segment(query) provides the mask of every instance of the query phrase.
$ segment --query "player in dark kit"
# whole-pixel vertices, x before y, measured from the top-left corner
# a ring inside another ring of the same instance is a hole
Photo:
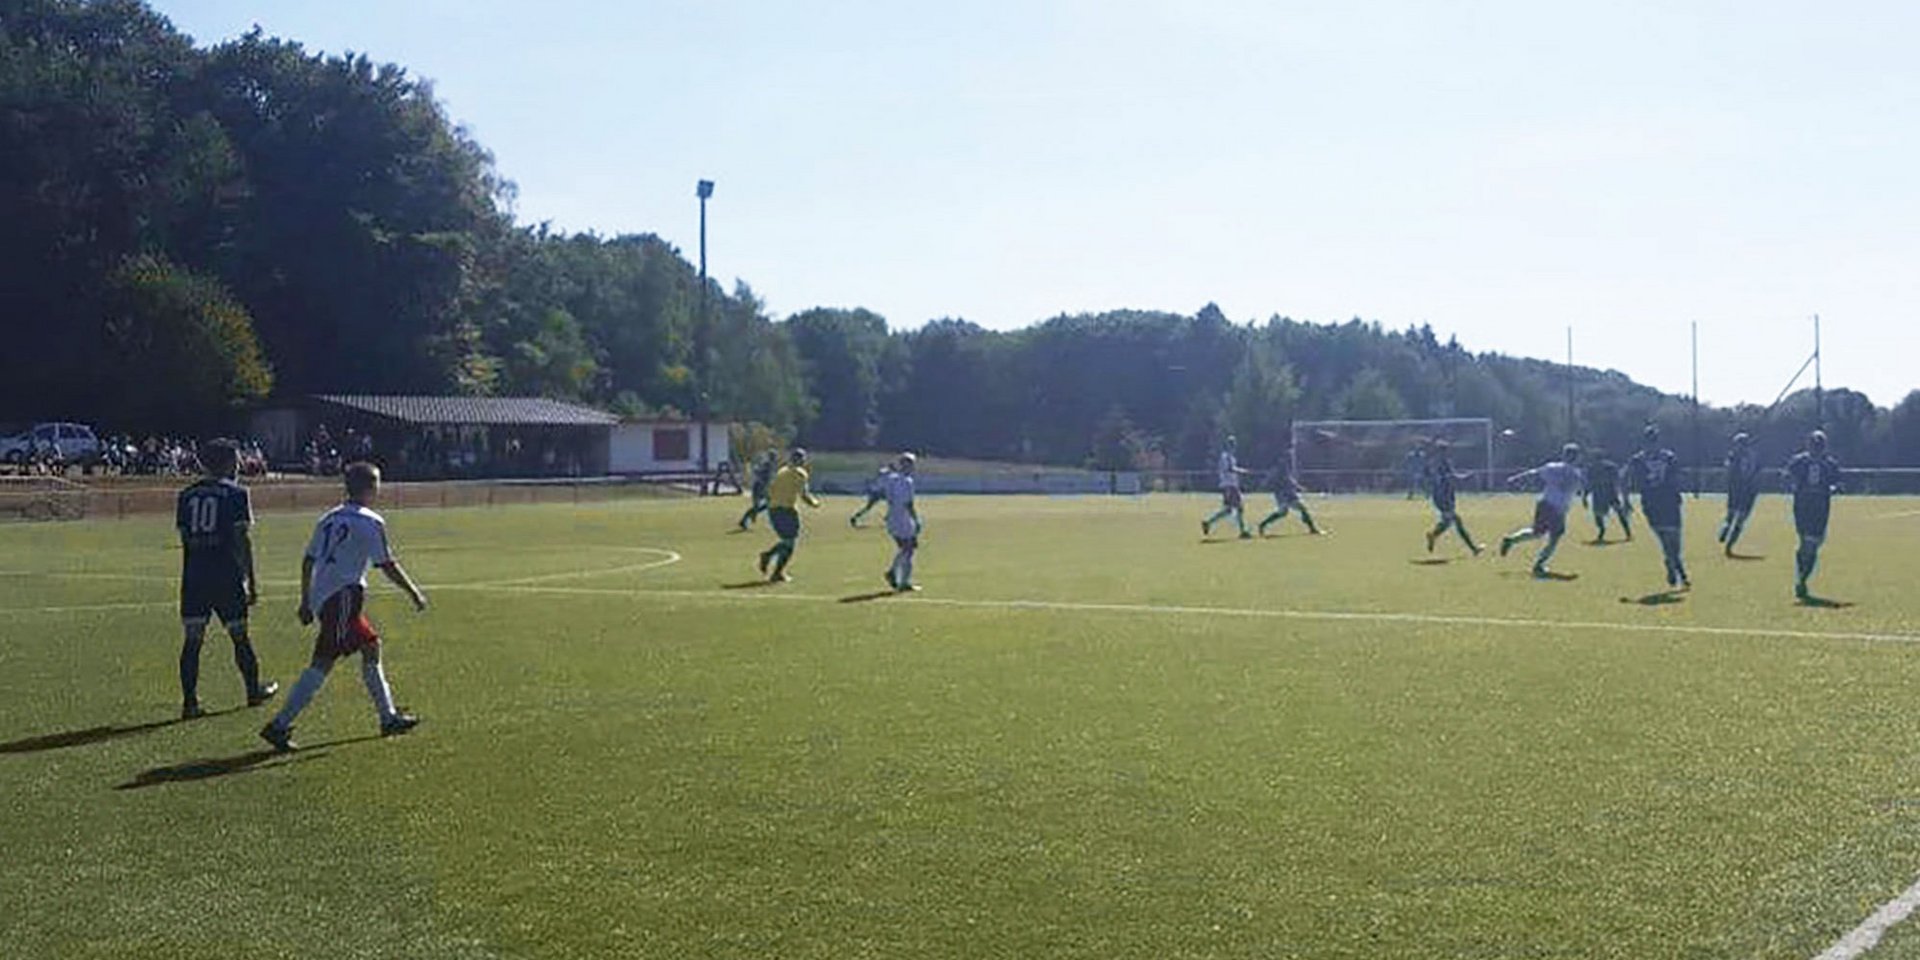
[[[1621,468],[1601,450],[1595,450],[1591,455],[1587,474],[1588,482],[1587,499],[1597,527],[1596,543],[1606,543],[1607,518],[1610,512],[1618,519],[1626,540],[1630,542],[1633,538],[1630,521],[1630,511],[1620,489]]]
[[[1643,431],[1643,448],[1629,460],[1628,474],[1631,487],[1640,494],[1641,510],[1660,543],[1669,587],[1692,588],[1682,557],[1682,521],[1681,478],[1677,457],[1673,451],[1660,446],[1660,434],[1657,425],[1648,424]]]
[[[777,455],[770,449],[763,452],[762,456],[756,460],[751,469],[751,481],[750,506],[740,519],[738,525],[739,529],[743,531],[749,529],[755,518],[768,509],[768,489],[777,466]]]
[[[1811,599],[1808,583],[1817,563],[1819,551],[1825,539],[1829,520],[1832,495],[1840,490],[1842,472],[1839,463],[1828,451],[1828,440],[1823,431],[1816,430],[1809,436],[1806,449],[1793,457],[1787,467],[1793,498],[1794,519],[1800,543],[1796,556],[1796,597],[1802,601]]]
[[[1432,453],[1427,460],[1427,473],[1425,481],[1431,502],[1438,516],[1438,523],[1426,535],[1427,550],[1431,553],[1434,549],[1437,539],[1451,528],[1477,557],[1483,549],[1475,543],[1457,515],[1457,481],[1470,478],[1470,474],[1456,473],[1450,460],[1450,446],[1443,440],[1435,442]]]
[[[256,706],[269,700],[278,690],[277,684],[260,682],[257,658],[248,634],[247,612],[259,599],[249,532],[253,519],[248,491],[237,482],[238,448],[228,441],[212,441],[199,452],[206,476],[181,491],[177,499],[176,521],[183,549],[180,609],[184,631],[184,641],[179,660],[183,720],[204,716],[197,694],[201,648],[211,616],[218,615],[234,645],[234,658],[245,685],[248,706]]]
[[[1741,432],[1734,436],[1725,462],[1728,476],[1727,512],[1718,534],[1726,555],[1731,556],[1751,514],[1759,491],[1759,461],[1748,434]]]

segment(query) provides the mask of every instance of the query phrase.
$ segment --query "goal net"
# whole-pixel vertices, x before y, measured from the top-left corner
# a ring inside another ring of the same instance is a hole
[[[1292,428],[1292,463],[1299,481],[1310,490],[1333,493],[1378,493],[1405,492],[1418,496],[1423,489],[1421,479],[1428,459],[1442,441],[1456,472],[1470,474],[1473,479],[1460,482],[1461,490],[1492,490],[1494,432],[1490,418],[1457,418],[1424,420],[1296,421]]]

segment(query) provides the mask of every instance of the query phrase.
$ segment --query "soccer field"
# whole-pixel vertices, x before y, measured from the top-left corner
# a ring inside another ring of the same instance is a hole
[[[1815,588],[1832,606],[1800,607],[1791,598],[1793,536],[1784,499],[1764,498],[1743,548],[1765,559],[1725,561],[1712,540],[1719,500],[1692,504],[1687,545],[1696,591],[1667,597],[1653,538],[1595,548],[1582,515],[1546,582],[1527,576],[1532,544],[1504,560],[1468,558],[1456,539],[1425,553],[1426,509],[1397,499],[1312,500],[1330,535],[1200,541],[1208,497],[926,499],[921,595],[881,596],[891,545],[878,529],[849,530],[846,499],[813,513],[789,585],[760,586],[752,564],[768,533],[730,534],[738,499],[388,512],[396,549],[435,604],[421,616],[381,582],[372,591],[397,699],[426,720],[414,735],[382,741],[356,669],[339,669],[299,725],[301,753],[266,753],[218,631],[207,639],[201,698],[218,716],[176,724],[175,536],[164,518],[0,528],[0,957],[818,957],[1431,957],[1815,958],[1920,876],[1920,599],[1913,570],[1920,500],[1842,499]],[[256,533],[265,593],[254,630],[267,676],[292,681],[312,642],[291,614],[309,515],[265,514]],[[1528,497],[1469,499],[1462,517],[1484,543],[1531,517]],[[1920,957],[1919,920],[1892,928],[1870,957]]]

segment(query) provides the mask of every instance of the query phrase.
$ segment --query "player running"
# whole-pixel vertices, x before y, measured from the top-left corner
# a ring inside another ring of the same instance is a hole
[[[1543,484],[1542,492],[1537,502],[1532,525],[1514,531],[1501,539],[1499,554],[1504,558],[1516,544],[1544,536],[1549,540],[1537,555],[1532,570],[1534,577],[1543,579],[1550,576],[1549,564],[1566,530],[1566,516],[1574,499],[1585,485],[1585,477],[1577,465],[1581,452],[1578,444],[1568,443],[1563,448],[1561,458],[1512,476],[1507,482],[1512,485],[1537,477]]]
[[[1590,452],[1585,498],[1591,510],[1597,529],[1596,544],[1607,543],[1607,518],[1610,513],[1617,517],[1626,541],[1631,542],[1633,538],[1630,520],[1631,512],[1626,496],[1621,492],[1620,483],[1622,468],[1601,450]]]
[[[378,714],[381,736],[403,735],[418,725],[419,719],[396,708],[381,660],[381,639],[364,611],[368,567],[378,567],[386,578],[408,595],[416,610],[425,611],[428,599],[391,554],[383,518],[371,509],[378,497],[381,477],[378,468],[363,461],[348,465],[344,472],[347,500],[320,517],[302,562],[299,620],[303,626],[313,623],[317,612],[320,627],[311,662],[297,680],[281,710],[258,734],[279,752],[297,749],[292,740],[293,722],[322,687],[336,660],[359,653],[363,680]]]
[[[768,488],[777,466],[777,454],[771,449],[767,449],[756,459],[751,469],[751,498],[749,507],[739,520],[738,527],[742,532],[749,529],[757,516],[768,509]]]
[[[1264,537],[1269,526],[1281,521],[1292,511],[1297,511],[1311,534],[1317,536],[1323,533],[1316,525],[1304,502],[1304,490],[1290,469],[1291,457],[1284,454],[1270,473],[1269,480],[1275,503],[1275,510],[1256,525],[1260,535]]]
[[[894,464],[882,464],[873,477],[869,479],[865,487],[866,503],[849,518],[849,525],[855,528],[859,528],[861,519],[877,505],[887,500],[890,479],[894,472]]]
[[[1691,583],[1683,561],[1681,472],[1676,455],[1672,450],[1660,446],[1660,433],[1657,425],[1648,423],[1643,431],[1643,448],[1634,454],[1628,464],[1629,487],[1639,493],[1642,512],[1661,545],[1669,588],[1691,589]]]
[[[211,617],[217,614],[231,638],[235,663],[243,679],[248,707],[259,706],[276,694],[279,685],[260,681],[257,657],[248,632],[248,610],[259,600],[250,532],[253,521],[249,493],[237,480],[238,458],[235,444],[217,439],[199,450],[205,475],[179,493],[175,518],[183,550],[180,607],[184,637],[178,665],[182,697],[181,719],[188,720],[205,715],[196,695],[202,645]]]
[[[1725,461],[1728,479],[1727,508],[1725,518],[1717,534],[1724,546],[1724,555],[1733,556],[1735,545],[1744,531],[1758,495],[1760,467],[1757,452],[1753,450],[1750,436],[1743,432],[1735,434]]]
[[[1426,535],[1427,552],[1433,552],[1438,538],[1453,529],[1476,557],[1482,553],[1482,547],[1475,543],[1457,514],[1457,481],[1471,478],[1471,473],[1456,473],[1450,459],[1450,446],[1445,440],[1435,442],[1427,467],[1426,486],[1430,500],[1438,516],[1438,523]]]
[[[1822,430],[1815,430],[1809,435],[1805,449],[1790,460],[1787,470],[1792,493],[1795,524],[1800,543],[1796,556],[1796,598],[1804,602],[1812,599],[1808,585],[1817,563],[1819,551],[1824,542],[1829,521],[1832,495],[1841,489],[1842,471],[1838,462],[1828,451],[1828,438]]]
[[[1238,527],[1240,539],[1251,539],[1253,535],[1247,528],[1243,509],[1242,478],[1249,473],[1240,467],[1237,460],[1237,439],[1228,435],[1218,459],[1218,482],[1222,500],[1221,508],[1202,522],[1203,537],[1210,536],[1212,524],[1229,516],[1233,517]]]
[[[897,592],[917,591],[921,588],[913,581],[913,565],[923,524],[916,509],[913,477],[916,467],[916,456],[908,451],[899,457],[896,468],[885,477],[887,506],[886,527],[898,548],[886,576],[887,583]]]
[[[795,552],[802,527],[797,507],[803,501],[813,508],[821,507],[821,501],[811,492],[807,450],[796,448],[789,455],[789,464],[778,471],[769,487],[769,519],[778,539],[774,545],[759,555],[758,564],[761,573],[768,574],[769,563],[774,563],[768,582],[784,583],[791,579],[785,571]]]

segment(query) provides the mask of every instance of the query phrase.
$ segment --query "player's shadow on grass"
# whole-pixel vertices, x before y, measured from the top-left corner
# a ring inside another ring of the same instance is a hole
[[[1644,606],[1658,606],[1682,603],[1685,599],[1685,594],[1677,590],[1666,590],[1645,595],[1635,598],[1624,597],[1620,598],[1622,603],[1632,603]]]
[[[761,579],[721,584],[721,588],[727,590],[743,590],[762,589],[777,585],[774,581]]]
[[[1603,548],[1626,544],[1632,542],[1625,540],[1590,540],[1585,542],[1586,546]]]
[[[1766,556],[1762,555],[1744,554],[1736,552],[1729,552],[1724,554],[1725,558],[1730,560],[1742,562],[1756,562],[1768,560]]]
[[[893,597],[898,595],[897,591],[891,589],[874,591],[869,593],[852,595],[839,598],[838,602],[845,604],[861,603],[870,602]]]
[[[1449,558],[1414,558],[1409,560],[1410,564],[1418,566],[1443,566],[1448,565],[1453,561]]]
[[[176,718],[129,725],[106,725],[26,738],[0,744],[0,754],[33,753],[83,746],[144,734],[191,721]],[[238,711],[237,707],[205,713],[202,718],[211,718]]]
[[[153,768],[140,772],[127,782],[114,786],[115,790],[133,790],[172,784],[196,782],[282,766],[326,756],[330,749],[379,739],[376,734],[314,744],[286,754],[265,748],[224,758],[198,759],[178,764]]]
[[[1809,596],[1798,601],[1799,605],[1803,607],[1818,609],[1846,609],[1856,606],[1854,602],[1830,599],[1817,596]]]
[[[1557,571],[1549,571],[1538,574],[1530,572],[1514,571],[1503,571],[1500,575],[1505,578],[1519,578],[1543,582],[1572,582],[1579,579],[1580,575],[1576,573],[1565,573]]]

